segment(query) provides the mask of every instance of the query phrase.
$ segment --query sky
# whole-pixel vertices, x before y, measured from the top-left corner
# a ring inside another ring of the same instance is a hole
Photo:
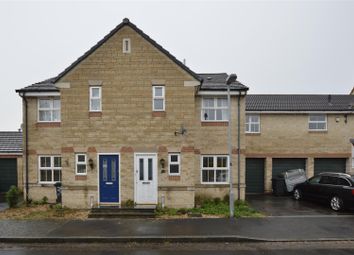
[[[354,85],[354,1],[318,1],[268,1],[264,0],[252,1],[123,1],[0,1],[0,72],[1,76],[0,93],[0,130],[17,130],[22,122],[22,100],[14,90],[57,75],[107,34],[126,17],[180,60],[186,59],[187,66],[197,73],[218,72],[236,73],[239,81],[250,87],[249,93],[256,94],[348,94]]]

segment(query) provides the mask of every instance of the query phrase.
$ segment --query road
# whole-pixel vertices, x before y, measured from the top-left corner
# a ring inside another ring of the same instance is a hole
[[[181,243],[175,244],[171,243],[157,244],[66,244],[41,244],[33,245],[25,244],[21,245],[17,244],[0,244],[0,255],[77,255],[94,255],[92,254],[117,255],[229,255],[233,254],[242,255],[258,254],[277,255],[291,255],[295,254],[308,255],[350,255],[354,254],[354,242],[348,242],[342,241],[340,242],[295,242],[289,243]]]

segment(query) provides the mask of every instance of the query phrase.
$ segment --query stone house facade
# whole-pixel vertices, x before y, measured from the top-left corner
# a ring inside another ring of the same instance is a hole
[[[162,204],[169,207],[193,207],[195,196],[205,194],[221,198],[229,192],[229,165],[227,141],[228,117],[226,93],[227,73],[196,74],[173,56],[127,19],[126,19],[93,47],[58,76],[29,86],[17,91],[23,99],[24,147],[24,172],[28,177],[28,184],[25,193],[31,199],[38,200],[46,195],[52,203],[56,197],[53,183],[62,182],[62,200],[64,205],[73,208],[86,208],[104,205],[119,205],[131,200],[138,204]],[[233,188],[236,195],[243,200],[245,196],[245,96],[248,88],[236,80],[230,85],[231,93],[231,110],[232,139],[236,145],[238,131],[236,123],[240,121],[240,148],[232,147],[232,161],[235,167],[240,159],[240,169],[233,168],[234,183]],[[237,118],[238,109],[241,117]]]

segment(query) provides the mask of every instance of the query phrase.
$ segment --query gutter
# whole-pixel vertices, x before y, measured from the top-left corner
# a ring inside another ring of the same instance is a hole
[[[26,96],[26,92],[21,93],[21,91],[19,94],[22,98],[25,103],[25,144],[25,185],[26,199],[26,203],[28,203],[29,199],[29,180],[28,159],[28,120],[27,122],[28,116],[28,102]]]

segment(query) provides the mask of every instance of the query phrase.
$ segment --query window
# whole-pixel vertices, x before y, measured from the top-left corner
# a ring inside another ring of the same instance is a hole
[[[169,175],[180,175],[180,154],[176,153],[173,153],[169,154]]]
[[[202,176],[202,183],[224,183],[224,184],[228,182],[229,170],[228,156],[202,156],[202,170],[201,168]]]
[[[313,115],[309,115],[309,130],[314,131],[320,131],[327,130],[327,118],[325,114],[311,114]]]
[[[60,122],[60,110],[61,106],[60,99],[39,99],[38,102],[38,121],[41,122]]]
[[[50,183],[61,182],[61,157],[59,156],[39,156],[39,182],[42,183]]]
[[[86,154],[76,154],[76,175],[86,175],[87,173],[87,163]]]
[[[101,87],[90,87],[90,111],[93,112],[100,112],[101,110]]]
[[[320,182],[321,176],[315,176],[309,179],[309,183],[314,184],[318,184]]]
[[[246,115],[246,133],[260,133],[260,116],[258,115]]]
[[[130,53],[131,51],[131,46],[130,39],[128,38],[124,38],[123,41],[123,53]]]
[[[165,87],[163,86],[153,86],[153,111],[165,111]]]
[[[228,121],[228,103],[227,98],[203,98],[202,101],[202,108],[201,117],[202,121]]]

